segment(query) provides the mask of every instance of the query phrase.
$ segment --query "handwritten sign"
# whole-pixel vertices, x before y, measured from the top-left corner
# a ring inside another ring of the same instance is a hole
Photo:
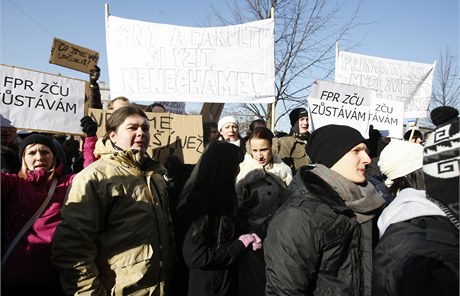
[[[165,163],[168,156],[174,155],[188,164],[193,164],[197,162],[203,151],[203,141],[202,120],[201,115],[185,115],[169,113],[158,113],[146,112],[150,125],[150,142],[148,150],[149,155],[155,159]],[[89,108],[89,115],[98,123],[98,129],[97,133],[98,137],[103,137],[106,133],[105,129],[106,121],[111,115],[113,111]]]
[[[167,112],[178,114],[186,114],[185,108],[186,104],[185,102],[175,102],[161,101],[157,103],[159,103],[162,104],[165,108]]]
[[[369,89],[359,88],[354,86],[326,81],[317,80],[313,85],[308,100],[310,126],[309,128],[313,130],[328,124],[337,124],[350,126],[358,130],[366,139],[368,135],[369,108],[375,95],[375,91]]]
[[[432,90],[433,78],[436,62],[432,64],[426,64],[395,60],[381,58],[340,51],[336,59],[335,82],[343,83],[376,90],[377,98],[404,103],[404,118],[414,118],[427,117],[429,103],[432,96]]]
[[[85,90],[85,81],[59,76],[44,73],[5,65],[0,65],[0,84],[1,106],[0,110],[2,126],[13,126],[19,129],[47,131],[59,133],[78,134],[82,134],[80,124],[80,120],[84,114]]]
[[[373,125],[374,129],[378,129],[382,136],[396,138],[403,138],[404,120],[404,102],[390,101],[388,100],[378,99],[374,100],[370,108],[369,121],[369,125]]]
[[[368,139],[368,131],[369,125],[373,125],[374,129],[378,129],[382,135],[394,137],[398,138],[402,137],[403,125],[403,107],[404,103],[385,100],[377,98],[375,90],[355,86],[346,84],[317,80],[313,85],[308,99],[310,116],[310,129],[315,129],[328,124],[336,124],[347,125],[359,130],[364,137]]]
[[[266,103],[275,102],[274,50],[274,19],[268,19],[234,26],[199,28],[159,24],[120,18],[108,14],[106,21],[107,50],[111,97],[125,96],[135,101],[173,101],[190,102]]]
[[[51,50],[50,58],[49,63],[56,64],[68,68],[87,73],[97,65],[99,58],[99,52],[91,50],[68,42],[57,38],[54,38]]]

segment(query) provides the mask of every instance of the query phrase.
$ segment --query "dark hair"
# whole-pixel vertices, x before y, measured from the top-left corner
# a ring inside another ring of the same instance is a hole
[[[145,112],[152,112],[154,107],[159,107],[163,108],[164,111],[167,112],[166,108],[161,104],[159,103],[153,103],[146,107]]]
[[[262,125],[265,127],[266,127],[266,123],[265,120],[261,119],[257,119],[253,120],[250,124],[248,129],[248,133],[246,134],[250,135],[253,131],[255,128],[255,127],[257,124]]]
[[[208,142],[207,138],[208,139],[211,133],[211,129],[213,128],[218,129],[218,126],[216,122],[211,121],[209,122],[204,122],[203,125],[203,138],[204,144],[205,146],[209,143]]]
[[[424,180],[423,169],[421,168],[404,176],[397,178],[393,180],[393,183],[389,188],[395,197],[396,196],[398,192],[406,188],[411,188],[419,190],[425,190],[425,184]]]
[[[249,144],[251,140],[255,138],[258,139],[264,139],[269,141],[270,145],[270,147],[273,143],[274,134],[273,134],[271,130],[265,127],[258,127],[253,130],[253,131],[249,136],[248,140]]]
[[[234,217],[236,213],[237,201],[235,187],[236,176],[239,170],[239,164],[243,159],[243,155],[238,146],[224,141],[212,141],[205,149],[197,164],[195,166],[181,194],[177,210],[178,216],[182,229],[179,233],[179,236],[183,235],[192,223],[194,224],[193,232],[194,236],[199,235],[204,235],[210,241],[217,241],[218,246],[221,239],[228,238],[233,228],[229,218]],[[216,224],[220,224],[224,221],[223,227],[225,235],[221,236],[221,227]]]
[[[416,139],[421,138],[423,141],[423,136],[421,132],[420,131],[415,129],[413,135],[412,139]],[[412,131],[412,129],[408,129],[404,135],[404,140],[408,141],[411,135]]]
[[[103,138],[108,138],[110,132],[114,131],[116,132],[118,128],[126,119],[127,118],[134,115],[138,115],[143,117],[147,119],[148,118],[144,111],[137,107],[131,106],[126,106],[118,109],[113,112],[106,122],[106,134]]]

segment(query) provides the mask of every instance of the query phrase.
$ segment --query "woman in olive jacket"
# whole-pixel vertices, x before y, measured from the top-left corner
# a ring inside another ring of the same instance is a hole
[[[166,184],[159,170],[165,170],[145,154],[149,143],[149,123],[144,112],[136,107],[123,107],[113,112],[106,125],[107,135],[97,143],[95,153],[99,154],[101,158],[78,174],[67,194],[65,204],[62,210],[62,222],[58,225],[53,242],[53,262],[59,269],[63,288],[67,294],[109,295],[123,295],[139,293],[143,295],[167,295],[174,262],[174,249],[172,227],[168,204]]]

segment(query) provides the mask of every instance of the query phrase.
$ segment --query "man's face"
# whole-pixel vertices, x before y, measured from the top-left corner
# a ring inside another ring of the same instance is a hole
[[[371,161],[369,156],[367,152],[367,147],[365,143],[360,143],[354,147],[332,166],[331,169],[337,172],[350,181],[357,184],[363,183],[366,179],[365,174],[366,167]]]
[[[309,125],[308,118],[307,116],[304,116],[299,118],[293,127],[293,129],[296,133],[303,134],[307,133]]]
[[[116,110],[122,107],[125,107],[130,106],[129,102],[128,102],[121,100],[115,100],[112,105],[114,111],[115,110]]]
[[[208,139],[208,142],[212,142],[213,141],[218,140],[218,139],[220,135],[217,128],[215,128],[211,127]]]

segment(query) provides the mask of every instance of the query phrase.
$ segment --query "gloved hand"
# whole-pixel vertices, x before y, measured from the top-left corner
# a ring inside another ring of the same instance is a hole
[[[258,235],[254,233],[250,234],[246,234],[242,235],[237,239],[240,240],[244,244],[246,248],[251,244],[254,251],[255,251],[262,248],[262,241]]]
[[[97,123],[89,116],[85,116],[80,120],[81,124],[82,130],[88,137],[92,136],[96,136],[97,128]]]

